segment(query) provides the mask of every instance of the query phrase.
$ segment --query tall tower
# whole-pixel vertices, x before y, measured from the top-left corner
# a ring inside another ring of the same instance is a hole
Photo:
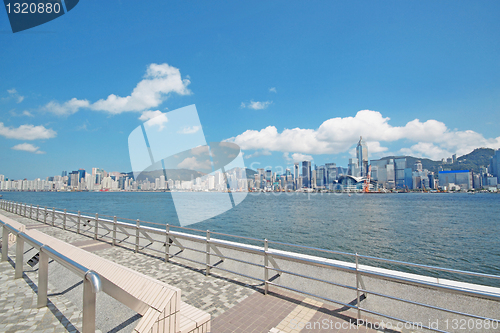
[[[360,176],[362,177],[366,177],[368,172],[368,149],[366,143],[362,140],[362,136],[360,136],[360,139],[356,148],[356,156],[358,160],[358,164],[360,171]]]
[[[303,161],[302,164],[302,171],[303,187],[309,188],[313,187],[311,185],[311,162],[309,161]]]

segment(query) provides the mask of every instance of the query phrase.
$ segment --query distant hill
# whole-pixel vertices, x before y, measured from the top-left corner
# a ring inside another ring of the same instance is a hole
[[[470,153],[457,158],[457,162],[453,164],[447,166],[453,170],[471,170],[475,172],[479,172],[481,166],[489,166],[491,157],[495,154],[495,150],[490,148],[477,148]]]
[[[413,171],[415,171],[414,165],[417,160],[420,160],[423,168],[437,173],[439,170],[439,166],[442,166],[444,170],[470,170],[474,172],[479,172],[481,166],[489,166],[490,162],[490,158],[495,154],[495,150],[490,148],[476,148],[471,153],[458,157],[456,162],[452,164],[442,163],[442,161],[436,161],[426,158],[419,158],[411,156],[390,156],[381,158],[384,160],[405,157],[407,160],[407,166],[412,168]]]

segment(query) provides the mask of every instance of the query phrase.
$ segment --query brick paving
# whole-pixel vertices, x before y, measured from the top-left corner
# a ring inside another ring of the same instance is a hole
[[[228,273],[213,272],[209,277],[204,275],[204,266],[179,259],[173,259],[166,263],[163,258],[149,254],[137,253],[130,249],[95,240],[90,237],[65,230],[0,210],[1,214],[14,219],[26,225],[28,229],[35,228],[47,234],[152,277],[181,289],[182,301],[208,312],[212,315],[212,333],[235,332],[277,333],[288,332],[395,332],[391,330],[373,329],[372,327],[348,325],[356,320],[349,311],[273,287],[267,296],[262,294],[261,286],[250,280]],[[36,309],[36,285],[31,281],[36,281],[36,270],[26,272],[23,279],[14,280],[14,264],[5,262],[0,264],[0,332],[30,331],[51,332],[81,331],[81,309],[66,298],[63,293],[55,293],[49,299],[51,304],[48,308]],[[120,326],[115,327],[112,332],[129,332],[140,317],[136,316],[130,318]]]

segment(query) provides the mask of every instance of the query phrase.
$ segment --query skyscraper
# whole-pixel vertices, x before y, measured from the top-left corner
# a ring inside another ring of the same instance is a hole
[[[310,188],[311,186],[311,162],[309,161],[303,161],[302,164],[302,182],[303,187]]]
[[[359,162],[357,158],[351,158],[349,159],[348,170],[348,175],[354,176],[355,177],[359,177],[360,175]]]
[[[497,183],[500,183],[500,149],[498,150],[496,150],[494,155],[491,157],[489,171],[494,177],[497,177]]]
[[[358,160],[358,165],[360,172],[360,176],[362,177],[366,177],[368,172],[368,149],[366,143],[363,141],[361,136],[360,135],[360,139],[356,148],[356,156]]]

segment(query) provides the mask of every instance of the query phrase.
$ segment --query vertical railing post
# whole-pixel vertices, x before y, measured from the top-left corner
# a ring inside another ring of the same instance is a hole
[[[170,245],[170,237],[169,232],[170,234],[170,228],[169,224],[166,224],[166,235],[165,252],[165,261],[167,262],[169,261]]]
[[[141,220],[137,219],[136,226],[136,238],[135,249],[135,253],[137,253],[139,249],[139,235],[140,221]]]
[[[47,220],[46,222],[47,218],[48,212],[47,210],[47,206],[45,206],[44,217],[44,222],[46,225]]]
[[[210,273],[210,236],[210,232],[211,231],[207,230],[206,235],[206,270],[205,274],[207,277]]]
[[[48,278],[48,258],[49,260],[48,254],[44,252],[42,247],[39,252],[39,261],[38,266],[39,264],[38,285],[38,294],[37,307],[39,308],[47,306]]]
[[[269,262],[268,253],[268,241],[266,238],[264,241],[264,281],[265,279],[264,294],[267,295],[268,293],[269,287],[268,283],[269,277],[269,272],[268,268]]]
[[[97,240],[98,232],[98,213],[96,213],[95,217],[95,221],[94,236],[94,240]]]
[[[116,238],[117,222],[117,218],[115,215],[113,218],[113,232],[112,245],[115,246],[116,244]]]
[[[33,206],[31,203],[30,208],[30,219],[32,219],[32,214]]]
[[[27,217],[27,203],[24,203],[24,217]]]
[[[63,230],[66,230],[66,223],[67,215],[67,211],[68,210],[64,209],[63,222]]]
[[[16,207],[15,212],[16,215],[19,215],[19,204],[20,203],[16,202],[16,206],[14,207]]]
[[[52,226],[56,225],[55,224],[55,209],[53,206],[52,211]]]
[[[24,245],[24,241],[18,234],[16,237],[16,250],[15,271],[15,279],[21,278],[22,277],[23,269],[23,265]]]
[[[39,205],[37,205],[36,216],[36,221],[39,221]]]
[[[9,232],[6,226],[3,226],[2,229],[2,253],[1,261],[7,261],[8,251],[8,242]]]
[[[79,210],[78,212],[77,227],[77,234],[80,234],[81,217],[81,213]]]
[[[358,255],[356,252],[355,256],[356,270],[356,283],[357,301],[356,305],[357,311],[357,315],[358,323],[361,318],[360,301],[360,287],[359,270]]]
[[[83,324],[82,331],[84,333],[95,333],[96,308],[96,294],[93,292],[91,282],[84,276],[83,282],[84,286],[83,287],[83,316],[82,320]]]

